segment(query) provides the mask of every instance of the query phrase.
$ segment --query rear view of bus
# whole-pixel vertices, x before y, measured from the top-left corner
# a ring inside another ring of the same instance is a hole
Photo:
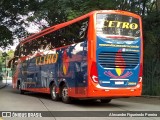
[[[91,48],[96,55],[91,59],[90,64],[90,68],[89,96],[100,97],[108,97],[112,98],[123,97],[136,96],[140,96],[142,91],[142,84],[143,52],[142,29],[142,22],[140,16],[129,12],[121,11],[99,11],[95,13],[94,19],[95,23],[94,24],[96,29],[94,39],[93,41],[95,48]]]

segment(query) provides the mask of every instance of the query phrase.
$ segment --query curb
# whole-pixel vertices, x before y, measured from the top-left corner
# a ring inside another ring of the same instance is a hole
[[[0,119],[1,120],[3,120],[1,116]]]
[[[2,82],[0,82],[0,89],[1,89],[5,87],[6,87],[7,84]]]
[[[0,86],[0,89],[2,89],[6,87],[8,85],[3,85],[5,86]]]
[[[160,100],[160,96],[153,96],[147,95],[143,95],[140,97],[149,98],[159,98]]]

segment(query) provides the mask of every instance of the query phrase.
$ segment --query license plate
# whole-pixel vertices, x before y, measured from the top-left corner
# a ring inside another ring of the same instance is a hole
[[[117,85],[121,85],[124,84],[124,81],[115,81],[116,86]]]

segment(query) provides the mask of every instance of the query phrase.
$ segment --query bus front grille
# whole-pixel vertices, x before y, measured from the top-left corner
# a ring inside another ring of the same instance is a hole
[[[139,57],[138,53],[126,52],[102,52],[98,54],[98,63],[104,68],[119,68],[132,69],[136,67],[138,65],[139,61]]]

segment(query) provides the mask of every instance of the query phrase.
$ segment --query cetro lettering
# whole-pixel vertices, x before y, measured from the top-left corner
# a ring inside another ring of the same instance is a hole
[[[56,63],[58,58],[58,54],[51,54],[47,55],[39,57],[36,58],[36,65],[40,65],[51,64]]]
[[[138,28],[138,24],[136,23],[123,22],[119,21],[110,21],[106,20],[105,22],[105,26],[103,27],[107,27],[111,28],[112,27],[117,28],[130,29],[134,30]]]

